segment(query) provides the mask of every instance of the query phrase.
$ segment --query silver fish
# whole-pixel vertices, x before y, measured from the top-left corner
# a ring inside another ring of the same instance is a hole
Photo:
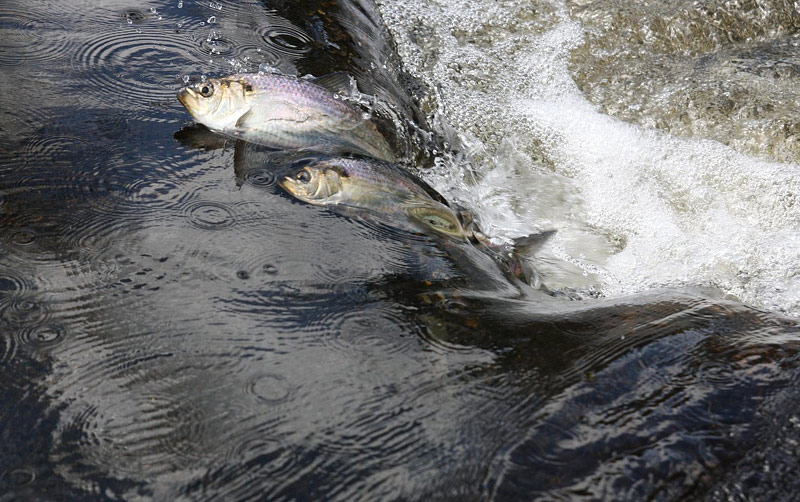
[[[378,161],[344,158],[337,158],[314,162],[296,169],[278,180],[279,185],[298,199],[316,205],[344,207],[363,210],[395,218],[406,217],[415,227],[422,227],[450,237],[466,240],[472,237],[471,225],[465,228],[460,219],[458,213],[448,206],[435,191],[396,165]]]
[[[458,211],[448,205],[444,199],[430,187],[410,174],[398,165],[365,159],[333,158],[311,162],[293,169],[277,181],[280,186],[295,197],[310,204],[367,211],[395,222],[408,222],[410,227],[434,232],[455,241],[474,245],[488,255],[514,276],[530,284],[538,285],[538,275],[526,257],[537,251],[556,231],[547,231],[516,239],[510,244],[493,244],[480,230],[469,212],[464,210]]]
[[[215,131],[276,149],[306,149],[324,152],[350,152],[389,161],[395,160],[395,155],[373,122],[363,117],[361,109],[354,104],[336,97],[333,88],[345,93],[351,84],[348,75],[338,74],[311,80],[276,74],[238,74],[222,78],[215,78],[180,89],[178,99],[198,122]]]

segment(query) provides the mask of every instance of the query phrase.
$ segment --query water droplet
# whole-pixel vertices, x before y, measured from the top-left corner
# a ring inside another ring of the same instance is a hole
[[[262,265],[262,269],[266,274],[270,275],[274,275],[278,273],[278,269],[273,265],[269,264]]]
[[[213,9],[220,11],[222,10],[223,6],[220,4],[216,2],[211,1],[209,4],[209,6]]]
[[[207,19],[207,23],[210,24],[214,24],[216,21],[216,16],[211,16]]]
[[[180,8],[184,7],[183,6],[183,0],[179,0],[177,7]]]
[[[239,279],[245,280],[249,279],[250,276],[248,272],[246,271],[241,270],[236,272],[236,274]]]

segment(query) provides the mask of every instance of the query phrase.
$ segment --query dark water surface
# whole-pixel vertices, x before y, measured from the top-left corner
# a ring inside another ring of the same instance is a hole
[[[424,163],[435,141],[425,136],[424,114],[413,105],[414,82],[400,73],[386,33],[369,2],[161,2],[141,4],[76,2],[6,2],[0,9],[0,477],[0,501],[43,500],[792,500],[800,483],[796,475],[800,445],[800,326],[796,321],[690,292],[662,291],[620,300],[570,301],[513,282],[479,250],[396,229],[375,220],[347,217],[293,200],[277,187],[274,155],[191,126],[174,93],[188,78],[270,68],[297,75],[348,71],[357,78],[361,92],[378,97],[377,111],[399,151]]]

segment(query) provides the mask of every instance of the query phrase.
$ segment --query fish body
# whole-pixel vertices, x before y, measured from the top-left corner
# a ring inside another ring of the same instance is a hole
[[[338,98],[332,89],[338,87],[344,93],[350,81],[337,73],[333,78],[309,80],[278,74],[237,74],[222,78],[215,78],[181,89],[178,94],[178,99],[196,120],[211,130],[276,149],[306,149],[323,152],[348,152],[389,161],[395,160],[395,154],[372,121],[364,117],[361,109],[354,104]]]
[[[543,232],[516,239],[513,244],[494,245],[480,230],[468,211],[457,211],[449,206],[443,198],[430,187],[410,174],[398,165],[366,159],[332,158],[314,161],[294,168],[278,180],[278,184],[285,190],[300,200],[316,205],[365,210],[396,222],[409,222],[411,227],[425,231],[432,231],[447,238],[448,243],[454,241],[477,247],[489,256],[511,275],[530,284],[538,285],[539,277],[525,256],[537,250],[553,235],[554,231]]]
[[[441,234],[466,240],[471,236],[471,230],[462,225],[458,215],[434,190],[395,164],[365,159],[343,158],[334,158],[312,162],[304,166],[295,168],[279,180],[280,186],[297,198],[314,205],[347,207],[395,217],[405,217],[412,225],[429,229]]]

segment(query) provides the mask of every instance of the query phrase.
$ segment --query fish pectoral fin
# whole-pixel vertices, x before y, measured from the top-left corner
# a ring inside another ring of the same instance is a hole
[[[311,80],[314,84],[318,85],[336,94],[352,95],[353,93],[358,91],[355,82],[349,74],[345,72],[335,72],[317,77]]]
[[[252,112],[252,108],[241,115],[237,120],[235,124],[235,128],[240,129],[238,128],[243,128],[248,119],[251,116]]]
[[[556,232],[556,230],[549,230],[532,234],[514,239],[513,238],[514,253],[519,256],[526,255],[531,255],[540,250],[543,246]]]

